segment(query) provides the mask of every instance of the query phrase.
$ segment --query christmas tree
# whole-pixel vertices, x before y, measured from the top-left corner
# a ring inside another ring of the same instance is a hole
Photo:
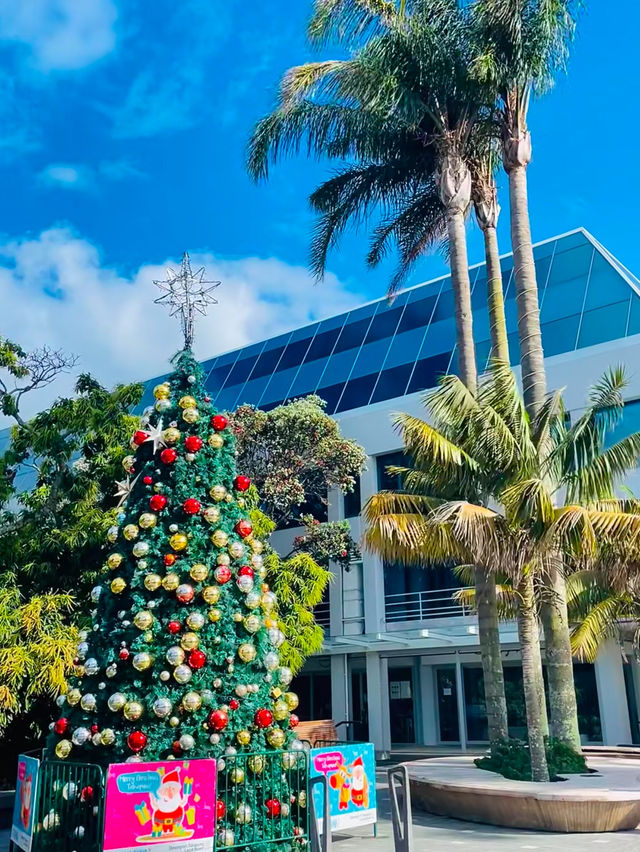
[[[286,770],[301,760],[302,745],[295,736],[297,696],[289,690],[291,671],[280,664],[278,650],[285,638],[275,617],[276,598],[264,582],[263,544],[253,533],[244,498],[251,481],[236,471],[234,436],[224,415],[215,411],[205,389],[202,369],[191,352],[194,310],[206,300],[201,273],[193,274],[186,255],[179,275],[166,282],[171,305],[182,317],[186,348],[174,358],[175,370],[167,381],[154,388],[155,403],[131,438],[132,453],[123,460],[126,477],[117,485],[123,502],[117,525],[110,528],[101,580],[92,591],[92,629],[81,635],[75,674],[61,703],[61,717],[54,724],[49,746],[50,758],[107,765],[111,763],[212,757],[218,760],[219,788],[235,785],[233,812],[218,802],[219,845],[235,844],[254,815],[295,818],[292,810],[306,806],[298,791],[289,789],[285,774],[263,773],[264,759],[254,753],[282,751],[278,763]],[[254,754],[241,766],[235,755]]]

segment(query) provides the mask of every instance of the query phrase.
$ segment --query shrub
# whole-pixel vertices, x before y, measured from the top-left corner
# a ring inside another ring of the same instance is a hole
[[[514,780],[531,781],[531,765],[528,744],[519,740],[511,739],[497,742],[492,745],[489,754],[474,761],[476,766],[482,769],[495,772],[506,778]],[[563,780],[560,775],[581,773],[587,771],[586,761],[582,755],[574,751],[563,742],[555,738],[547,738],[546,743],[546,751],[550,777],[552,781]]]

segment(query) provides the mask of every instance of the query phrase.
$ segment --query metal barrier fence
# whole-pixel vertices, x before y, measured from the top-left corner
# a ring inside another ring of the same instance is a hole
[[[290,751],[273,751],[224,757],[224,769],[218,772],[216,796],[225,804],[225,816],[217,821],[214,850],[249,848],[268,842],[276,851],[280,845],[290,845],[294,839],[306,844],[309,839],[310,816],[309,757],[306,750]],[[41,765],[34,802],[35,813],[32,852],[102,852],[105,814],[105,773],[97,765],[45,760]],[[11,841],[10,852],[19,852],[18,847]]]

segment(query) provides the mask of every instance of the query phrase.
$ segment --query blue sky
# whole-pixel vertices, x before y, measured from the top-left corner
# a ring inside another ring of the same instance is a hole
[[[310,220],[305,198],[329,167],[300,159],[277,168],[268,184],[252,185],[244,170],[245,144],[254,122],[269,109],[280,74],[290,66],[314,57],[303,36],[311,1],[163,0],[0,0],[0,181],[0,293],[4,309],[0,329],[31,347],[43,342],[70,347],[106,382],[160,373],[178,338],[152,303],[151,279],[186,248],[224,282],[216,315],[208,318],[198,353],[204,357],[384,293],[386,269],[372,275],[363,265],[363,236],[351,235],[331,260],[328,283],[314,289],[305,271]],[[529,171],[533,237],[540,240],[583,224],[633,271],[640,272],[640,242],[636,237],[635,202],[638,195],[636,55],[640,8],[634,0],[620,0],[615,6],[592,0],[586,3],[568,74],[531,112],[535,159]],[[410,284],[442,273],[441,258],[425,258]],[[507,199],[502,198],[501,249],[508,252]],[[470,239],[471,262],[481,260],[481,241],[473,230]]]

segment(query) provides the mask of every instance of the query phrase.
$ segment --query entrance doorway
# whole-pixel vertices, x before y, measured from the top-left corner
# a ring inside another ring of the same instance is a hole
[[[416,742],[415,716],[414,709],[414,687],[413,668],[409,667],[389,668],[389,698],[390,720],[390,731],[392,743],[406,744]]]
[[[365,671],[353,671],[351,677],[352,701],[353,739],[357,741],[367,741],[369,737],[368,722],[368,707],[366,677]]]
[[[458,702],[455,666],[445,666],[436,668],[436,681],[439,733],[440,742],[460,742],[460,737],[458,717]]]

